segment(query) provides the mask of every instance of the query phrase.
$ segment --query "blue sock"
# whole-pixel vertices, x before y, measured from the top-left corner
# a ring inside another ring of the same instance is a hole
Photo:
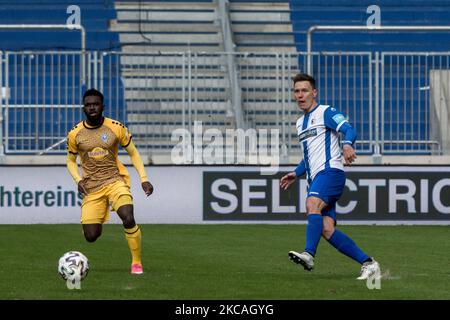
[[[365,254],[356,244],[352,239],[345,234],[340,231],[336,229],[335,230],[331,237],[327,241],[332,245],[340,252],[358,262],[361,264],[365,261],[371,258]]]
[[[317,247],[319,243],[322,234],[323,226],[323,218],[321,214],[309,214],[307,217],[308,222],[306,232],[306,244],[305,251],[309,253],[315,257]]]

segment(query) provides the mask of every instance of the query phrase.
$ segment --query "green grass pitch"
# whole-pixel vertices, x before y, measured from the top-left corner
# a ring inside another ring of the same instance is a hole
[[[373,256],[380,262],[382,269],[381,289],[368,290],[365,281],[356,281],[360,268],[357,263],[342,255],[322,239],[318,249],[315,268],[311,273],[289,261],[287,254],[290,250],[302,251],[305,241],[305,225],[142,225],[144,274],[137,277],[129,274],[130,256],[121,225],[106,224],[102,236],[94,243],[87,243],[82,236],[80,225],[0,225],[0,254],[1,258],[0,279],[0,300],[19,299],[123,299],[172,300],[273,299],[277,300],[332,299],[450,299],[450,240],[450,226],[339,226],[340,230],[351,236],[364,251]],[[81,290],[68,290],[64,282],[57,273],[57,263],[60,256],[71,249],[83,252],[90,260],[91,268],[87,277],[81,284]]]

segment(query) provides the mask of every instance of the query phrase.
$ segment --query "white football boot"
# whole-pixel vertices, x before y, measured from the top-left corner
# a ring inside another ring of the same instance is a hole
[[[294,251],[290,251],[288,254],[289,257],[294,263],[299,264],[303,266],[305,270],[310,271],[314,268],[314,257],[310,254],[308,252],[304,252],[300,253]]]
[[[380,277],[381,273],[379,263],[372,258],[372,262],[364,262],[361,268],[361,275],[356,279],[361,280],[366,280],[371,277],[375,276]]]

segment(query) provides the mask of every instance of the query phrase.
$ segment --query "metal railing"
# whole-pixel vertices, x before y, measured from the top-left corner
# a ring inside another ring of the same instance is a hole
[[[436,81],[430,81],[433,72],[449,70],[450,53],[377,53],[363,52],[277,53],[195,53],[189,52],[132,54],[115,52],[39,52],[2,52],[0,56],[0,83],[3,95],[0,101],[0,113],[3,117],[2,127],[4,152],[8,154],[29,153],[65,153],[64,138],[73,125],[82,119],[81,98],[84,90],[91,87],[99,88],[105,95],[105,114],[127,124],[139,148],[146,153],[169,153],[175,142],[171,141],[171,133],[178,128],[184,128],[192,132],[193,121],[202,121],[204,129],[215,128],[222,131],[239,127],[233,114],[229,114],[232,91],[228,79],[226,62],[229,55],[233,57],[239,78],[243,117],[249,129],[280,129],[280,142],[287,154],[297,153],[299,147],[295,123],[300,114],[292,95],[292,76],[299,72],[306,72],[309,62],[317,83],[320,103],[334,106],[348,116],[358,133],[357,151],[361,154],[393,153],[410,154],[442,154],[442,133],[435,130],[431,124],[437,107],[431,101],[430,92]],[[86,84],[82,82],[83,59],[86,61]]]

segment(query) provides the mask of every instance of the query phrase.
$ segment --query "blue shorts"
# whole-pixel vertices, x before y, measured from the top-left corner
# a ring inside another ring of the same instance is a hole
[[[336,203],[342,195],[345,185],[346,178],[344,171],[338,169],[330,168],[332,169],[327,169],[320,172],[315,176],[308,189],[307,197],[313,196],[322,199],[327,205],[322,211],[322,215],[331,217],[336,222]]]

